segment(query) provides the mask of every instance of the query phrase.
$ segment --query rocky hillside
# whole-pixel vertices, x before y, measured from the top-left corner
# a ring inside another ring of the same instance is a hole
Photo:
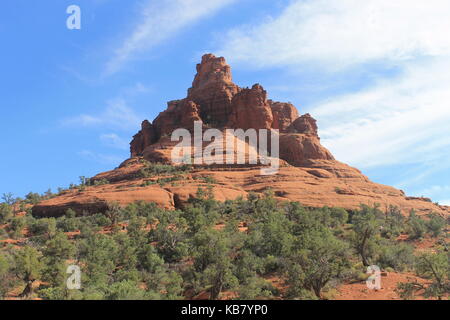
[[[232,82],[231,68],[222,57],[206,54],[197,66],[197,73],[186,98],[169,102],[166,110],[160,113],[153,122],[143,121],[141,130],[131,140],[131,157],[114,170],[100,174],[92,178],[87,186],[66,191],[33,207],[33,216],[62,216],[69,207],[81,215],[84,211],[101,212],[107,210],[109,204],[116,201],[123,205],[140,200],[150,202],[155,202],[162,207],[173,209],[182,206],[190,197],[194,197],[199,187],[210,187],[218,200],[236,199],[249,193],[264,193],[270,188],[279,200],[297,201],[311,207],[334,206],[353,210],[361,204],[373,205],[378,204],[383,208],[396,205],[405,213],[414,208],[419,214],[434,212],[449,215],[450,208],[432,203],[430,199],[408,197],[400,190],[372,182],[358,170],[336,160],[330,152],[321,145],[316,120],[309,114],[301,115],[293,104],[269,100],[263,86],[256,84],[250,88],[241,88]],[[279,155],[281,167],[278,174],[266,176],[260,174],[260,165],[197,165],[184,170],[169,170],[172,150],[176,143],[171,141],[170,136],[175,129],[184,128],[192,131],[196,121],[202,122],[202,129],[216,128],[222,131],[230,129],[279,129]],[[155,163],[161,163],[164,170],[154,170]]]

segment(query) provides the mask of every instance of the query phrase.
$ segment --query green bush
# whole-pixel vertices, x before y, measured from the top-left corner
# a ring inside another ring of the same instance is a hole
[[[447,226],[447,220],[439,215],[437,214],[433,214],[429,215],[429,220],[425,222],[427,230],[433,237],[438,237]]]
[[[95,180],[93,184],[94,186],[98,186],[110,184],[110,181],[104,178],[103,179],[97,180]]]
[[[40,203],[38,202],[42,201],[42,196],[40,194],[31,192],[25,196],[26,202],[27,202],[34,205]]]
[[[2,228],[0,230],[0,240],[4,240],[4,239],[8,238],[8,234],[6,230]]]
[[[416,281],[405,283],[399,283],[397,289],[403,299],[414,299],[415,295],[419,292],[426,298],[437,298],[441,300],[450,293],[449,266],[449,256],[448,252],[443,251],[439,251],[435,253],[425,253],[416,258],[415,269],[417,275],[430,280],[427,284],[420,283]]]
[[[26,221],[25,218],[21,217],[16,217],[12,219],[9,226],[10,236],[14,239],[16,239],[22,236],[22,232],[26,225]]]
[[[409,219],[407,229],[408,227],[408,232],[410,240],[411,239],[419,239],[423,237],[426,234],[427,230],[427,226],[425,221],[419,217],[413,212],[411,212]]]
[[[37,219],[34,223],[29,226],[29,230],[33,236],[45,236],[48,238],[52,237],[56,232],[56,219],[54,218],[44,218],[40,219]]]
[[[7,223],[10,218],[12,217],[13,211],[11,206],[5,203],[0,203],[0,224],[2,224]]]
[[[57,220],[57,229],[59,229],[65,232],[74,232],[79,230],[80,226],[80,219],[76,218],[68,218],[62,217]]]
[[[191,298],[202,292],[209,292],[211,299],[219,299],[224,291],[236,292],[239,299],[270,299],[286,293],[288,298],[303,299],[332,299],[335,286],[342,281],[366,280],[365,264],[377,264],[386,269],[401,271],[412,268],[412,249],[407,245],[394,242],[395,235],[404,228],[404,219],[395,207],[383,212],[377,207],[362,206],[359,210],[351,212],[337,208],[307,208],[296,202],[279,203],[269,189],[264,195],[249,194],[247,199],[240,198],[222,203],[214,199],[213,186],[198,190],[181,209],[168,211],[160,208],[154,203],[136,202],[123,208],[116,203],[110,203],[105,213],[87,212],[81,216],[71,209],[58,219],[43,219],[12,217],[6,205],[2,206],[8,221],[8,230],[19,234],[26,225],[33,236],[23,248],[7,247],[5,252],[12,251],[14,259],[4,259],[0,252],[0,288],[12,288],[25,285],[24,295],[33,295],[32,284],[37,280],[43,282],[38,291],[39,297],[46,299],[176,299]],[[182,171],[191,169],[157,164],[147,164],[147,175],[168,175],[152,179],[157,183],[167,183],[182,177]],[[82,289],[77,291],[65,290],[65,270],[69,261],[82,267]],[[442,229],[442,221],[434,217],[425,223],[428,232],[434,233]],[[287,292],[277,290],[267,280],[268,276],[286,280]],[[407,224],[408,229],[420,220],[412,214]],[[81,234],[69,239],[65,232],[80,230]],[[119,222],[128,223],[126,230],[118,229]],[[112,232],[101,232],[110,226],[115,226]],[[437,266],[444,268],[440,259]]]
[[[391,239],[397,238],[401,233],[405,231],[405,218],[401,212],[398,207],[390,206],[386,213],[386,217],[383,223],[383,227],[381,231],[381,235],[386,238]]]
[[[139,287],[137,283],[130,281],[121,281],[123,282],[118,282],[111,285],[108,290],[105,297],[108,300],[145,300],[145,291]]]
[[[11,272],[12,266],[12,262],[10,258],[6,253],[0,252],[0,300],[3,299],[10,289],[12,285],[11,277],[12,278],[13,277]]]
[[[138,176],[141,178],[147,178],[162,175],[180,174],[183,173],[188,172],[192,170],[192,167],[188,165],[184,165],[176,166],[158,163],[148,163],[145,167],[140,170]]]
[[[349,218],[349,214],[348,213],[345,209],[341,208],[331,208],[331,216],[338,225],[341,225],[347,223]]]
[[[361,258],[364,266],[369,266],[375,255],[378,244],[378,240],[384,216],[377,206],[373,208],[365,205],[362,205],[360,210],[356,211],[351,218],[353,234],[351,241],[356,251]]]
[[[412,266],[414,262],[414,251],[413,247],[407,244],[403,243],[397,244],[393,244],[381,247],[380,250],[379,256],[376,262],[377,265],[384,269],[390,267],[399,272],[401,272],[408,268]]]

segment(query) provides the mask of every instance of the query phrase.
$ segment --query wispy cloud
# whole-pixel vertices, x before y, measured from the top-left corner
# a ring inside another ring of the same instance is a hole
[[[450,72],[450,39],[447,34],[450,29],[450,2],[443,0],[424,1],[420,0],[293,0],[279,16],[269,18],[257,25],[240,26],[229,31],[222,40],[218,51],[234,64],[259,68],[283,67],[291,73],[302,73],[306,68],[310,74],[320,73],[326,77],[344,79],[353,73],[366,73],[371,80],[363,86],[349,83],[344,93],[334,94],[311,106],[309,111],[318,119],[323,143],[341,160],[364,169],[400,165],[409,165],[409,171],[414,172],[408,181],[399,181],[397,185],[417,185],[431,176],[446,172],[450,155]],[[396,73],[385,72],[395,67]]]
[[[110,133],[106,134],[102,134],[99,139],[107,146],[122,150],[128,150],[129,148],[129,141],[123,138],[118,136],[116,133]]]
[[[62,124],[66,126],[72,126],[76,125],[88,127],[89,126],[105,126],[116,129],[127,130],[137,128],[141,120],[142,120],[128,104],[124,98],[116,98],[107,102],[106,108],[101,112],[97,114],[83,114],[63,120]]]
[[[163,0],[159,1],[146,1],[142,9],[142,16],[138,18],[138,22],[127,37],[121,43],[115,50],[112,58],[107,62],[105,70],[105,75],[110,75],[118,71],[131,59],[137,54],[145,50],[148,50],[160,44],[169,38],[175,35],[182,30],[190,26],[200,19],[214,14],[222,8],[236,1],[237,0],[209,0],[200,3],[198,0]]]
[[[445,193],[450,196],[450,185],[435,185],[433,186],[432,186],[422,190],[422,193],[425,194],[438,194]]]
[[[127,87],[122,90],[122,94],[123,96],[132,97],[136,96],[140,94],[144,94],[148,93],[153,92],[153,87],[146,85],[140,82],[136,82],[133,86]]]
[[[80,152],[79,151],[78,155],[86,159],[97,162],[98,163],[106,165],[116,165],[120,164],[123,160],[123,157],[117,156],[115,155],[105,154],[94,152],[88,150],[84,150]]]
[[[450,205],[450,185],[436,185],[423,189],[418,192],[418,194],[427,196],[437,200],[440,204],[446,205]]]
[[[450,67],[450,59],[440,59],[436,61],[406,67],[403,73],[397,77],[380,80],[376,85],[363,91],[335,97],[312,108],[312,112],[320,121],[322,138],[325,145],[332,149],[338,158],[356,165],[364,167],[411,163],[435,163],[440,161],[449,154],[450,140],[450,128],[448,124],[450,120],[450,75],[447,71]]]
[[[375,61],[388,61],[394,63],[401,63],[412,60],[419,56],[434,56],[447,55],[450,50],[450,43],[448,35],[450,24],[448,17],[450,10],[450,2],[446,0],[395,0],[298,0],[292,2],[279,17],[271,17],[257,26],[241,26],[229,31],[221,41],[223,47],[218,50],[230,60],[260,67],[285,65],[286,66],[310,64],[331,70],[337,70]]]

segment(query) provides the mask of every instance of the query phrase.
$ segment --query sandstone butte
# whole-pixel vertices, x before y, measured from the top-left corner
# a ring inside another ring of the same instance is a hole
[[[68,190],[56,197],[42,202],[32,208],[33,215],[40,217],[61,216],[71,207],[79,214],[86,212],[104,212],[112,201],[124,205],[137,201],[153,202],[166,209],[173,209],[183,206],[190,197],[195,197],[198,188],[212,184],[216,199],[222,201],[246,196],[251,192],[261,194],[271,189],[279,201],[297,201],[308,207],[336,206],[351,210],[358,208],[361,204],[372,205],[379,204],[383,210],[391,205],[399,207],[405,215],[413,208],[419,215],[434,212],[447,216],[450,212],[450,207],[437,205],[427,198],[408,197],[402,190],[372,182],[358,170],[336,160],[330,152],[321,145],[316,120],[309,114],[301,115],[293,104],[269,100],[263,86],[256,84],[250,88],[241,88],[232,82],[231,69],[223,57],[206,54],[197,66],[197,73],[185,99],[168,102],[167,110],[160,113],[153,122],[143,121],[141,130],[131,140],[131,157],[114,170],[96,175],[91,181],[109,180],[108,184],[87,187],[83,190]],[[194,121],[201,121],[204,128],[279,129],[281,167],[278,174],[266,176],[260,174],[259,165],[243,165],[200,166],[183,175],[181,179],[172,183],[150,184],[144,182],[158,178],[141,178],[138,173],[144,167],[141,158],[152,162],[171,163],[171,150],[177,142],[171,142],[170,136],[173,130],[180,128],[192,129]]]

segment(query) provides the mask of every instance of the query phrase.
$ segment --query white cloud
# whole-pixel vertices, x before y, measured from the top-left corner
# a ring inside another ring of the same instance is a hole
[[[427,197],[430,197],[434,199],[437,199],[440,204],[445,205],[450,205],[450,198],[449,200],[450,192],[450,185],[436,185],[429,187],[417,192],[418,195],[423,195]]]
[[[132,108],[128,106],[126,100],[122,98],[118,98],[108,101],[106,109],[97,114],[84,114],[71,118],[63,120],[63,125],[98,126],[106,126],[124,130],[128,130],[138,128],[141,118],[136,114]]]
[[[354,72],[364,74],[373,80],[364,84],[364,89],[358,89],[348,80],[347,93],[332,96],[312,106],[309,111],[318,119],[322,141],[340,160],[362,168],[408,164],[409,181],[398,182],[397,186],[417,186],[432,175],[443,173],[449,168],[450,146],[450,73],[450,38],[447,33],[450,28],[450,2],[446,0],[297,0],[293,0],[279,16],[269,18],[257,25],[240,26],[229,31],[222,40],[218,52],[233,63],[260,68],[284,67],[292,74],[299,72],[306,79],[305,68],[312,77],[318,73],[343,81]],[[394,67],[396,72],[385,72]]]
[[[137,95],[149,93],[153,91],[153,87],[146,85],[140,82],[136,82],[133,86],[125,88],[123,91],[123,95],[126,96],[132,97]]]
[[[84,150],[80,152],[79,151],[78,155],[84,158],[106,165],[116,165],[120,164],[123,160],[123,157],[113,155],[98,153],[87,150]]]
[[[124,39],[118,48],[116,48],[113,56],[108,62],[106,66],[105,74],[108,75],[115,73],[126,63],[138,53],[150,49],[176,34],[184,28],[187,28],[198,20],[207,16],[212,15],[222,8],[236,1],[237,0],[211,0],[199,2],[198,0],[162,0],[160,1],[147,1],[145,6],[142,9],[142,16],[137,24],[130,34]]]
[[[428,62],[405,67],[405,71],[397,77],[380,80],[376,85],[363,91],[333,98],[312,108],[311,112],[319,121],[320,131],[324,144],[334,152],[337,158],[362,167],[408,163],[434,163],[449,155],[450,135],[450,78],[450,59],[439,59],[438,61]]]
[[[436,185],[432,186],[423,190],[422,191],[423,194],[436,194],[445,193],[450,194],[450,185],[445,185],[443,186],[439,185]]]
[[[333,70],[340,69],[368,62],[387,60],[391,62],[403,62],[413,59],[417,56],[436,56],[447,55],[450,51],[450,42],[448,37],[450,4],[449,0],[363,0],[298,0],[292,2],[279,17],[271,18],[258,26],[242,26],[229,31],[221,41],[224,45],[219,52],[233,62],[243,62],[261,67],[300,64],[313,64]]]
[[[121,137],[114,133],[111,133],[107,134],[103,134],[100,136],[100,140],[108,146],[119,149],[124,150],[128,150],[129,148],[129,141]]]

